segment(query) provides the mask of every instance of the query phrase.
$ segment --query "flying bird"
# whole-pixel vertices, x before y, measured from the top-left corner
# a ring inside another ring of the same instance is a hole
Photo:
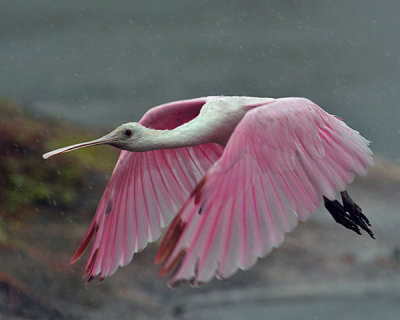
[[[155,259],[155,263],[161,263],[160,275],[172,274],[168,283],[172,286],[185,280],[196,286],[214,278],[227,278],[240,269],[248,269],[254,265],[259,257],[263,257],[283,242],[284,234],[294,229],[299,220],[304,221],[323,204],[337,223],[359,234],[362,228],[374,239],[369,221],[346,191],[346,186],[352,182],[356,174],[365,175],[367,166],[374,165],[368,141],[338,118],[328,113],[307,98],[270,98],[213,96],[167,103],[150,109],[139,122],[127,122],[99,139],[66,147],[44,154],[44,158],[85,147],[106,144],[122,149],[121,153],[88,231],[72,258],[71,263],[79,259],[93,238],[93,243],[84,272],[90,282],[97,275],[102,279],[113,274],[119,266],[125,266],[132,260],[134,253],[141,251],[147,244],[159,238],[162,228],[170,223]]]

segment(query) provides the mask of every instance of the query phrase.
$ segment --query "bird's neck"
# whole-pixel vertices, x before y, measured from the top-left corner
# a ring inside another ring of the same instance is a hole
[[[209,126],[207,126],[198,121],[193,120],[191,121],[171,130],[160,130],[148,128],[144,129],[146,134],[138,141],[137,140],[132,148],[126,148],[132,151],[147,151],[159,149],[166,149],[186,147],[195,146],[209,142],[213,142],[212,133]]]

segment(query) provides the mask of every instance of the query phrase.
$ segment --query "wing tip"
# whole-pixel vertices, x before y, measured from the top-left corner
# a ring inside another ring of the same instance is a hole
[[[85,276],[90,274],[90,277],[94,276],[93,275],[92,273],[93,267],[96,261],[99,249],[98,247],[94,252],[90,259],[90,261],[89,259],[85,268],[84,273]]]
[[[95,233],[97,232],[98,228],[98,224],[96,223],[92,223],[92,224],[87,232],[85,236],[79,245],[72,257],[70,261],[70,264],[72,264],[79,260],[82,255],[83,255],[89,244]]]

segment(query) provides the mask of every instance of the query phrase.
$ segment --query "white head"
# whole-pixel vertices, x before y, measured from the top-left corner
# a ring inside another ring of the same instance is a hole
[[[118,127],[114,130],[108,134],[100,138],[94,140],[73,145],[61,148],[47,153],[43,155],[43,159],[47,159],[55,155],[75,150],[80,148],[97,145],[108,144],[121,149],[135,151],[142,151],[143,145],[145,145],[144,139],[146,136],[146,128],[138,123],[134,122],[130,122],[122,125]]]

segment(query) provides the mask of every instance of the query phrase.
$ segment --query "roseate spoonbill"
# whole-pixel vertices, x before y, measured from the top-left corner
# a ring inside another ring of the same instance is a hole
[[[301,98],[205,97],[166,104],[150,109],[138,123],[132,122],[124,124],[101,138],[59,149],[45,154],[44,158],[88,146],[107,144],[123,149],[88,231],[72,258],[71,263],[79,259],[94,236],[94,241],[84,273],[89,280],[98,275],[102,278],[113,274],[119,266],[124,266],[132,260],[134,254],[159,237],[162,229],[176,215],[168,229],[156,256],[155,263],[162,263],[159,275],[166,275],[176,269],[169,282],[170,286],[185,280],[197,285],[214,277],[227,278],[239,269],[247,269],[254,265],[257,259],[264,256],[283,242],[284,234],[294,229],[299,220],[304,221],[323,203],[337,223],[360,234],[360,227],[373,237],[369,222],[344,189],[353,181],[355,174],[365,175],[367,165],[374,165],[368,141],[338,118],[329,114],[308,99]],[[343,205],[336,199],[340,192]]]

